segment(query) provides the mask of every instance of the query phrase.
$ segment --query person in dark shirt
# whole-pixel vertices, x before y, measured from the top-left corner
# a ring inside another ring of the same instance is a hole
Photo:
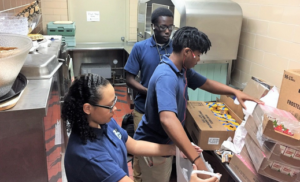
[[[188,138],[183,128],[186,116],[186,108],[188,97],[188,88],[195,89],[199,88],[215,94],[222,94],[235,95],[243,107],[245,99],[261,103],[262,102],[240,91],[218,82],[206,78],[192,69],[200,60],[200,55],[205,53],[211,48],[211,43],[206,34],[193,27],[182,27],[175,32],[172,41],[173,51],[171,55],[164,55],[160,63],[156,68],[149,82],[148,87],[145,109],[145,113],[134,135],[134,139],[139,140],[152,142],[160,144],[175,144],[187,157],[190,161],[196,165],[199,170],[207,170],[202,160],[200,160],[196,152],[191,150],[193,147]],[[139,165],[143,182],[151,182],[156,181],[165,182],[169,182],[172,166],[172,157],[164,157],[166,156],[155,157],[139,156]],[[208,178],[208,175],[200,175],[204,178]]]
[[[165,54],[171,54],[173,49],[172,48],[172,42],[170,38],[172,31],[175,27],[173,23],[174,19],[173,13],[168,8],[161,7],[154,10],[151,15],[151,28],[154,34],[149,38],[145,40],[135,43],[124,68],[126,71],[126,82],[128,86],[137,92],[137,94],[134,100],[133,121],[134,119],[134,130],[136,130],[138,125],[141,120],[142,116],[145,112],[145,104],[149,81],[155,69]],[[141,182],[141,176],[140,169],[138,165],[138,158],[134,156],[133,167],[133,174],[135,182]],[[140,82],[136,81],[135,78],[140,71]]]
[[[127,163],[127,151],[133,155],[161,156],[175,155],[175,145],[162,145],[144,141],[137,141],[131,138],[124,129],[122,129],[112,117],[117,109],[115,105],[117,101],[117,97],[113,88],[109,81],[95,74],[88,74],[82,76],[74,81],[65,98],[62,108],[62,119],[66,122],[67,128],[71,133],[68,143],[65,155],[64,164],[68,182],[92,182],[96,181],[103,182],[133,182],[129,177]],[[195,147],[196,151],[201,152],[200,148]]]

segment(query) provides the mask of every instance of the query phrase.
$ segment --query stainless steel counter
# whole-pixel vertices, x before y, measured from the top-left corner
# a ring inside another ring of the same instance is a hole
[[[0,165],[0,181],[48,181],[47,162],[48,155],[45,149],[46,144],[45,142],[46,130],[45,124],[48,124],[44,120],[50,121],[54,114],[48,111],[49,109],[53,110],[57,108],[56,112],[60,112],[59,101],[52,101],[53,95],[57,94],[58,90],[57,81],[57,73],[53,78],[40,80],[29,80],[29,81],[20,99],[12,109],[0,112],[0,146],[5,146],[0,152],[0,161],[3,161]],[[52,103],[58,103],[58,106]]]
[[[54,75],[47,79],[30,79],[19,100],[13,108],[5,111],[0,111],[0,146],[5,146],[0,152],[0,181],[22,181],[26,182],[37,181],[47,181],[51,174],[48,174],[48,167],[51,162],[49,158],[51,152],[49,143],[46,144],[45,140],[50,134],[54,136],[55,128],[52,129],[50,125],[53,120],[55,124],[60,118],[60,105],[59,96],[60,90],[57,71],[55,71]],[[55,36],[54,39],[49,47],[39,47],[37,54],[51,54],[57,56],[60,50],[60,36]],[[55,145],[54,148],[58,148],[62,145]],[[53,133],[49,133],[51,128]],[[62,176],[57,175],[58,178]]]
[[[11,112],[21,110],[25,111],[28,110],[43,110],[43,111],[46,116],[47,103],[51,88],[52,78],[48,79],[34,80],[28,80],[28,83],[24,91],[17,104],[11,109],[3,112]]]
[[[70,51],[74,51],[91,50],[120,50],[124,49],[129,55],[131,51],[134,44],[133,42],[127,43],[101,43],[103,42],[95,43],[85,42],[83,43],[76,43],[78,44],[74,47],[68,47],[67,49]]]
[[[51,41],[50,46],[46,46],[44,45],[43,47],[43,45],[38,48],[37,49],[38,53],[42,54],[46,54],[55,55],[57,57],[59,56],[59,52],[61,47],[61,42],[62,36],[58,35],[44,35],[44,39],[45,37],[46,39]]]

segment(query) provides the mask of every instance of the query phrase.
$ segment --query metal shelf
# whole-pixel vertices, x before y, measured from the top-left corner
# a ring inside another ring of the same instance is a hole
[[[111,69],[120,69],[120,70],[125,68],[123,67],[111,67]]]

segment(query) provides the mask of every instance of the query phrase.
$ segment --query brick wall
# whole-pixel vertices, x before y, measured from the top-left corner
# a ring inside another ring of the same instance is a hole
[[[43,28],[45,35],[47,31],[46,29],[47,23],[48,23],[52,21],[68,21],[68,1],[66,0],[42,0],[42,8],[43,24]]]
[[[259,77],[272,83],[280,88],[284,69],[300,69],[300,0],[232,0],[239,4],[243,11],[243,22],[240,40],[237,64],[232,77],[232,83],[237,86],[242,87],[242,83],[245,83],[252,76]]]

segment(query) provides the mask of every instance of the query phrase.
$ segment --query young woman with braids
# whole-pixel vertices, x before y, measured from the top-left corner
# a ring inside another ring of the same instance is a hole
[[[196,72],[192,69],[200,60],[200,55],[205,53],[211,48],[211,43],[206,34],[193,27],[182,27],[175,32],[172,40],[173,52],[169,55],[164,55],[160,63],[156,68],[149,82],[145,108],[145,112],[134,136],[134,139],[152,142],[159,144],[175,144],[187,157],[190,161],[196,165],[199,170],[207,170],[203,162],[193,148],[184,130],[183,126],[185,121],[187,99],[188,101],[187,87],[194,89],[199,88],[212,93],[217,94],[235,95],[244,108],[244,100],[250,100],[261,103],[258,99],[253,98],[247,95],[242,92],[220,83],[206,78]],[[139,163],[143,182],[151,182],[156,181],[165,182],[169,182],[172,166],[172,157],[155,157],[139,156]],[[199,176],[203,178],[207,178],[210,176],[204,175]]]
[[[163,145],[142,141],[137,141],[128,136],[126,131],[122,129],[112,117],[117,109],[115,105],[117,100],[114,89],[108,81],[100,76],[93,74],[88,74],[82,76],[74,81],[65,98],[62,110],[62,118],[67,124],[67,128],[71,133],[68,143],[64,162],[67,178],[69,182],[93,182],[97,181],[102,182],[131,182],[128,171],[127,162],[127,151],[133,155],[162,156],[175,155],[175,145]],[[201,180],[194,176],[190,179],[194,182]],[[192,149],[200,153],[200,148],[195,147]]]

